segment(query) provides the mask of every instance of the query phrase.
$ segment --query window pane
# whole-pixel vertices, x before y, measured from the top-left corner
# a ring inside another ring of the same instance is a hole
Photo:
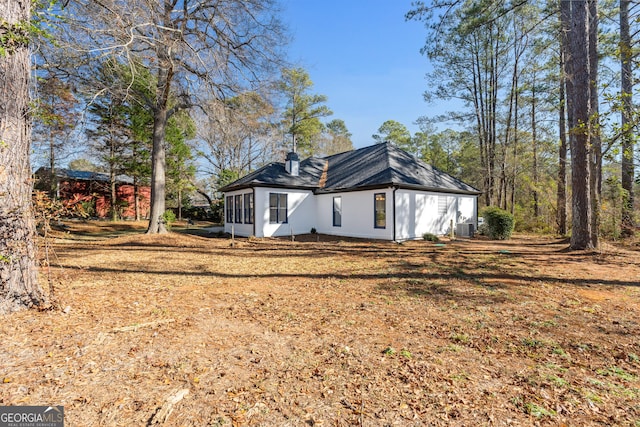
[[[333,200],[333,226],[341,227],[341,224],[342,209],[341,204],[341,197],[334,197]]]
[[[244,196],[244,222],[248,224],[252,224],[253,222],[253,214],[254,210],[253,203],[253,193],[246,193]]]
[[[277,193],[270,193],[269,198],[269,218],[270,223],[277,223],[278,203],[278,197]]]
[[[270,223],[287,223],[287,194],[281,193],[270,193]]]
[[[375,208],[374,206],[375,214],[375,228],[386,228],[386,193],[377,193],[374,195],[375,201]]]
[[[233,197],[231,196],[227,196],[226,201],[226,222],[229,223],[233,222]]]
[[[236,223],[242,223],[242,195],[236,195],[235,198],[235,218],[234,218]]]
[[[281,223],[287,223],[288,219],[287,214],[287,194],[279,194],[279,205],[278,222]]]

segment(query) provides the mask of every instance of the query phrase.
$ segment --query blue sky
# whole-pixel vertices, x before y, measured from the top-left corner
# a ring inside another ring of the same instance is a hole
[[[426,34],[423,23],[414,21],[406,22],[404,16],[411,7],[411,0],[283,0],[283,19],[289,27],[293,37],[289,50],[291,61],[305,69],[314,83],[312,93],[325,95],[329,98],[326,104],[335,113],[328,119],[343,119],[351,133],[354,146],[358,148],[374,144],[372,137],[385,120],[395,120],[406,125],[413,134],[419,128],[413,123],[422,115],[434,115],[433,107],[424,102],[422,95],[426,87],[425,75],[428,71],[428,60],[418,51],[423,46]]]

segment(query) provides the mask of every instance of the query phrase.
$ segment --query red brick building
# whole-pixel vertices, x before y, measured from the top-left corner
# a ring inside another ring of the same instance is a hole
[[[100,218],[109,218],[112,204],[111,197],[111,187],[109,175],[102,173],[64,169],[56,169],[53,184],[50,168],[41,168],[35,173],[36,179],[35,188],[44,191],[51,191],[55,188],[55,194],[58,199],[72,203],[86,203],[93,216]],[[120,175],[116,177],[116,204],[121,218],[136,219],[136,187],[131,177]],[[146,185],[137,185],[139,218],[148,218],[150,204],[150,187]]]

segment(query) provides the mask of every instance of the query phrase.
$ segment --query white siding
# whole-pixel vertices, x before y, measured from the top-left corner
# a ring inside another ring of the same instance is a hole
[[[456,224],[470,222],[476,225],[476,196],[471,196],[408,190],[396,190],[396,240],[404,240],[421,238],[424,233],[430,233],[438,235],[449,234],[452,222],[455,231]]]
[[[256,237],[271,237],[284,236],[309,233],[313,227],[316,227],[316,204],[313,193],[308,190],[300,190],[269,188],[258,188],[254,189],[256,193],[255,197],[256,227],[255,233]],[[269,193],[287,193],[288,217],[287,223],[273,224],[269,222]]]
[[[325,234],[349,237],[393,240],[393,189],[385,189],[323,194],[317,195],[317,232]],[[378,193],[385,193],[386,199],[386,228],[374,228],[374,195]],[[341,197],[342,209],[341,227],[333,226],[333,197]]]
[[[251,189],[225,193],[225,231],[231,234],[232,226],[237,236],[275,237],[309,233],[313,227],[320,233],[339,236],[374,239],[395,240],[420,239],[425,232],[440,235],[449,234],[452,220],[454,229],[458,223],[473,223],[477,229],[477,196],[472,196],[399,189],[395,191],[395,209],[393,188],[314,195],[312,191],[256,187],[254,195],[254,224],[226,223],[226,197],[251,192]],[[288,219],[287,223],[273,224],[269,222],[269,193],[287,194]],[[375,197],[376,193],[384,193],[386,198],[386,228],[376,228],[374,214]],[[340,197],[342,209],[341,226],[333,226],[333,197]]]

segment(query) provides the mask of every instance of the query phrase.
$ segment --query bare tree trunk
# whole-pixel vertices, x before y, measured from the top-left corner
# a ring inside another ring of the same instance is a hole
[[[573,136],[571,140],[572,190],[572,232],[570,248],[576,250],[594,248],[592,240],[592,206],[590,186],[591,182],[591,166],[589,153],[590,89],[588,21],[588,5],[586,0],[576,0],[571,2],[561,1],[562,7],[570,7],[569,21],[568,46],[569,57],[567,63],[568,78],[573,82],[571,93],[567,92],[568,96],[572,98],[573,119],[576,124],[570,129]]]
[[[136,221],[140,221],[141,217],[140,212],[140,204],[139,187],[136,176],[135,178],[134,176],[134,183],[133,181],[134,191],[134,205],[135,219]]]
[[[30,60],[28,44],[18,39],[0,58],[0,314],[42,305],[46,300],[38,282],[34,218],[31,196],[32,186],[30,164],[29,160],[31,128],[29,117],[29,100]],[[3,34],[7,27],[13,27],[15,34],[21,34],[30,18],[31,1],[0,0],[0,20],[3,24],[0,36],[12,38],[12,35]]]
[[[632,124],[633,105],[632,96],[633,89],[632,70],[632,52],[629,22],[629,8],[630,0],[620,0],[620,39],[621,71],[622,133],[622,147],[621,181],[625,196],[623,202],[621,223],[623,236],[633,236],[635,226],[634,211],[634,177],[635,173],[633,159],[633,133]]]
[[[533,183],[533,214],[536,221],[540,215],[539,198],[539,194],[538,190],[539,182],[538,149],[537,134],[536,107],[536,70],[534,65],[532,84],[531,116],[532,138],[533,169],[532,173]]]
[[[598,27],[597,0],[588,0],[588,13],[587,17],[588,23],[589,57],[589,82],[590,86],[589,97],[589,134],[591,170],[590,181],[590,188],[592,208],[591,225],[591,245],[596,248],[599,247],[599,239],[601,200],[602,172],[602,144],[600,134],[599,117],[598,84],[598,45],[597,41],[598,37],[597,31]]]
[[[566,167],[567,153],[566,115],[565,82],[565,59],[564,46],[561,42],[560,65],[559,104],[559,135],[560,143],[558,155],[558,171],[557,194],[557,215],[556,219],[558,235],[567,235],[567,199],[566,195],[567,175]]]
[[[518,153],[519,131],[519,81],[516,75],[515,85],[514,116],[514,125],[513,158],[513,175],[511,183],[511,214],[514,214],[515,210],[516,198],[516,189],[518,169]]]
[[[151,202],[150,211],[150,219],[147,234],[167,233],[167,230],[163,220],[163,216],[165,211],[165,191],[166,175],[165,170],[166,166],[164,140],[167,111],[166,106],[163,108],[159,107],[154,115],[153,145],[152,156]]]
[[[517,149],[515,146],[517,143],[517,126],[518,100],[519,64],[519,60],[522,50],[518,50],[519,44],[514,42],[514,60],[510,93],[509,104],[509,108],[507,116],[507,122],[505,134],[505,146],[503,151],[503,155],[501,171],[501,189],[504,185],[504,200],[503,209],[507,211],[509,202],[511,202],[510,210],[513,215],[515,208],[515,175],[516,171],[514,168],[514,174],[511,180],[508,179],[506,171],[507,167],[508,145],[510,139],[514,140],[511,142],[514,146],[514,156],[513,163],[515,169]],[[511,199],[508,198],[508,181],[512,183],[512,192]],[[514,35],[517,31],[515,20],[514,22]],[[512,130],[512,120],[515,123]]]
[[[166,233],[167,229],[163,220],[163,216],[165,211],[166,187],[166,166],[165,145],[164,141],[166,124],[168,117],[168,104],[170,93],[170,86],[173,76],[173,71],[169,52],[169,48],[165,45],[159,45],[158,50],[159,65],[158,74],[158,80],[156,90],[156,104],[154,110],[154,118],[152,160],[150,222],[147,230],[147,234]],[[165,12],[169,14],[170,10]]]
[[[110,153],[109,162],[110,182],[111,204],[111,217],[112,221],[117,221],[118,217],[117,206],[117,196],[116,177],[114,161],[115,151],[114,146],[115,144],[113,132],[110,136]]]
[[[566,109],[568,137],[568,145],[569,151],[575,144],[575,134],[572,130],[576,127],[576,121],[574,113],[574,101],[573,94],[575,91],[573,78],[571,78],[570,63],[572,54],[569,48],[569,36],[571,16],[571,2],[568,2],[560,0],[561,6],[562,45],[563,45],[564,60],[563,79],[565,87],[566,101]],[[570,204],[573,205],[573,199]]]
[[[50,132],[49,137],[50,137],[49,152],[50,157],[49,160],[50,169],[49,196],[52,200],[58,199],[58,187],[57,185],[58,181],[56,176],[55,157],[55,148],[53,138],[53,132]]]

